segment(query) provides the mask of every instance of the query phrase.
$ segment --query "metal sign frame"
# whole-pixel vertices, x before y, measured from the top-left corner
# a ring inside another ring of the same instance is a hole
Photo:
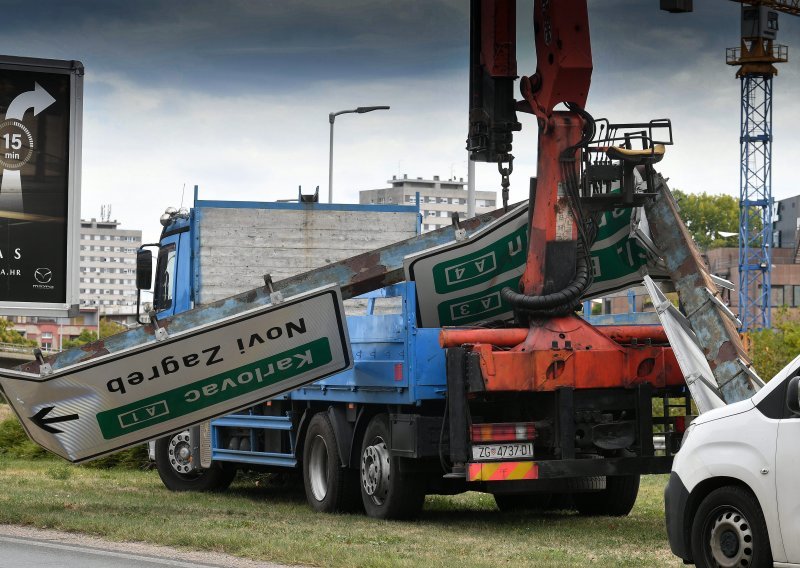
[[[0,301],[0,315],[11,316],[68,317],[78,315],[80,276],[79,264],[81,171],[82,157],[83,89],[84,66],[80,61],[74,61],[32,58],[0,55],[0,74],[6,70],[48,74],[61,74],[70,76],[69,97],[68,167],[67,172],[67,207],[65,224],[66,240],[66,272],[64,302]]]

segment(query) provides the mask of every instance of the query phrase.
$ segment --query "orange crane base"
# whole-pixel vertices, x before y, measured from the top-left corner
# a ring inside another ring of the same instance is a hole
[[[621,345],[605,335],[598,329],[576,316],[565,316],[532,324],[523,341],[511,349],[502,349],[502,344],[507,344],[510,334],[518,334],[520,330],[499,329],[495,330],[473,330],[476,341],[470,341],[470,330],[458,330],[461,344],[471,344],[471,351],[479,354],[481,374],[487,391],[552,391],[561,387],[581,389],[631,387],[647,382],[655,388],[683,386],[685,381],[671,348],[667,346],[656,346],[649,344]],[[615,326],[615,335],[621,338],[626,336],[623,326]],[[632,332],[628,335],[637,336],[636,326],[631,326]],[[493,333],[497,335],[498,342],[491,341]]]

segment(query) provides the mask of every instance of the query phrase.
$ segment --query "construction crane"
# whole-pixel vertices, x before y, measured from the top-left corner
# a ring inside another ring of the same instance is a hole
[[[739,266],[739,317],[741,321],[741,331],[771,327],[771,285],[772,199],[771,177],[772,139],[772,79],[778,72],[774,64],[788,62],[788,46],[775,43],[777,37],[779,12],[800,16],[800,0],[732,0],[742,4],[741,19],[741,46],[727,49],[726,64],[738,66],[737,76],[741,82]]]
[[[772,153],[772,78],[778,73],[774,64],[788,62],[788,47],[774,42],[777,36],[779,12],[800,16],[800,0],[731,0],[741,4],[741,46],[727,49],[726,63],[739,67],[737,75],[741,82],[740,166],[739,275],[739,317],[741,321],[741,331],[771,327],[771,271],[772,219],[771,159]],[[661,9],[672,13],[693,12],[693,0],[660,0]]]

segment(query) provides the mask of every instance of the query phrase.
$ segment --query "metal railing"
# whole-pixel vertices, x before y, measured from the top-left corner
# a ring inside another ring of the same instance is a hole
[[[38,346],[32,346],[10,343],[0,342],[0,351],[17,353],[30,354],[32,358],[34,355],[34,349],[38,348]],[[47,349],[41,348],[42,353],[46,355],[60,352],[60,349],[52,348]]]
[[[756,60],[766,58],[768,63],[780,63],[788,61],[788,46],[781,44],[774,44],[770,45],[765,41],[763,45],[763,54],[754,55],[752,49],[743,55],[741,47],[736,47],[726,48],[726,63],[730,65],[735,65],[750,62],[763,62]]]

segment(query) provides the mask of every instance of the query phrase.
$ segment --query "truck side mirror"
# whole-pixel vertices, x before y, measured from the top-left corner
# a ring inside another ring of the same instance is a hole
[[[145,249],[139,249],[137,252],[136,267],[136,285],[138,290],[149,290],[152,285],[152,251]]]
[[[790,380],[787,387],[787,407],[795,414],[800,414],[800,376],[793,376]]]

